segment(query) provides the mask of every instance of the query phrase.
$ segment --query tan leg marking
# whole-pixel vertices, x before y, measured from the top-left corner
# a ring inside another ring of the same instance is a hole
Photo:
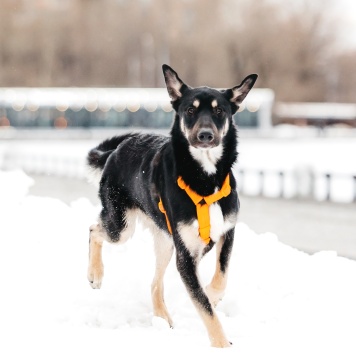
[[[227,283],[227,275],[222,273],[219,260],[222,247],[225,238],[220,238],[216,246],[216,269],[212,279],[210,283],[205,290],[211,304],[215,307],[223,297]]]
[[[102,280],[103,276],[102,249],[102,245],[104,240],[108,242],[112,242],[104,229],[101,224],[100,219],[98,224],[95,224],[90,227],[89,248],[89,256],[88,279],[92,288],[97,289],[101,287]],[[123,229],[120,234],[120,238],[114,244],[122,244],[126,242],[133,234],[135,230],[136,222],[138,211],[136,210],[127,210],[125,216],[126,224],[126,228]]]
[[[166,320],[171,328],[173,327],[173,323],[171,318],[166,307],[164,300],[164,289],[163,280],[166,269],[171,259],[173,252],[173,244],[171,240],[165,234],[161,232],[156,228],[154,236],[154,243],[156,258],[156,266],[155,275],[151,287],[151,292],[153,305],[153,309],[154,315],[162,318]]]
[[[88,274],[87,274],[91,287],[98,290],[101,286],[103,275],[102,250],[102,246],[104,238],[103,238],[101,229],[99,224],[90,226],[89,249],[89,259]]]
[[[193,302],[199,314],[205,325],[211,342],[211,346],[219,348],[231,347],[231,344],[226,337],[219,319],[214,310],[212,315],[208,314],[201,306],[195,302]]]
[[[220,322],[215,313],[213,317],[212,317],[203,312],[204,313],[203,320],[208,330],[208,334],[211,342],[211,346],[213,347],[222,348],[230,347],[232,345],[231,344],[226,337]]]

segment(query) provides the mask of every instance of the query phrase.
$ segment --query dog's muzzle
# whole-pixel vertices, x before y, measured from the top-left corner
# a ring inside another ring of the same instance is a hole
[[[187,137],[190,145],[196,148],[200,148],[207,149],[212,148],[219,145],[220,144],[220,140],[221,138],[219,132],[215,127],[205,126],[198,126],[190,130],[188,135]]]

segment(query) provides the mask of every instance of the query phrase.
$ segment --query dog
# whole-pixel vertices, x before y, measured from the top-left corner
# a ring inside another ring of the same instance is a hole
[[[257,80],[257,74],[248,75],[238,86],[223,91],[207,87],[193,88],[184,83],[169,65],[162,65],[164,78],[175,114],[171,129],[170,136],[151,134],[132,133],[114,137],[104,141],[88,153],[87,161],[90,168],[101,175],[99,193],[102,207],[97,224],[90,226],[88,279],[93,289],[100,288],[103,276],[102,247],[104,241],[120,244],[126,242],[133,234],[138,216],[153,233],[156,258],[155,273],[151,288],[154,315],[165,319],[172,328],[173,323],[165,304],[163,292],[163,277],[175,247],[177,269],[194,305],[204,324],[213,347],[231,347],[214,309],[223,296],[227,281],[228,268],[233,244],[235,226],[239,209],[239,201],[232,168],[237,158],[237,130],[232,117]],[[197,272],[199,260],[216,245],[216,270],[209,285],[205,288],[201,285]]]

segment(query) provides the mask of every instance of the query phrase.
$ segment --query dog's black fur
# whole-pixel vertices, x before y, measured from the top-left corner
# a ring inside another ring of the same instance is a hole
[[[173,69],[164,64],[163,71],[169,95],[176,114],[169,137],[159,135],[132,133],[108,139],[89,152],[88,159],[89,166],[102,172],[99,194],[102,206],[98,225],[91,227],[90,262],[88,276],[93,288],[100,288],[103,271],[100,254],[102,241],[122,242],[132,235],[133,214],[137,212],[151,220],[150,226],[155,236],[155,245],[157,257],[157,267],[155,279],[152,285],[152,294],[155,314],[164,318],[172,325],[171,319],[164,304],[162,282],[164,271],[175,246],[177,267],[190,296],[206,326],[213,346],[224,347],[229,345],[213,308],[222,296],[226,283],[226,277],[233,241],[234,231],[239,205],[235,179],[231,170],[237,158],[237,131],[232,117],[256,81],[257,75],[249,75],[239,86],[226,90],[216,90],[208,87],[192,88],[184,83]],[[207,245],[203,243],[198,234],[196,208],[187,194],[177,184],[177,179],[180,175],[186,184],[200,196],[208,196],[221,189],[227,175],[230,176],[231,193],[214,204],[214,210],[210,208],[211,228],[211,239]],[[212,248],[217,243],[217,263],[216,272],[210,285],[204,290],[201,285],[197,273],[197,266],[202,256]],[[169,221],[172,227],[173,235],[169,233],[165,215],[157,208],[160,197],[166,210]]]

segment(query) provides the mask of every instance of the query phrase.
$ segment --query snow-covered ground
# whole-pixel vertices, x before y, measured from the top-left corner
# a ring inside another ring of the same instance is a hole
[[[165,299],[175,324],[174,329],[169,329],[164,322],[153,317],[150,296],[150,285],[154,270],[154,255],[151,235],[139,226],[133,238],[123,246],[104,245],[105,275],[102,290],[92,290],[86,279],[88,251],[88,227],[96,218],[99,208],[83,198],[68,205],[56,199],[27,195],[32,180],[20,171],[0,172],[0,200],[1,234],[0,261],[2,278],[0,312],[1,337],[0,354],[143,354],[192,353],[211,354],[224,353],[244,355],[249,354],[313,354],[331,354],[354,355],[356,351],[356,262],[338,256],[333,252],[320,252],[311,256],[283,244],[271,233],[257,234],[245,224],[238,223],[226,295],[217,308],[220,318],[233,347],[222,350],[211,348],[205,330],[188,297],[172,260],[165,278]],[[203,259],[200,269],[201,279],[205,285],[212,275],[215,256],[213,252]]]

